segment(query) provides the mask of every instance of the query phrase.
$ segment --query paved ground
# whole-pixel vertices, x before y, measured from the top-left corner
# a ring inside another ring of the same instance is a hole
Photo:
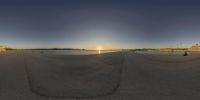
[[[123,65],[121,79],[118,89],[111,94],[96,98],[78,98],[48,97],[39,95],[31,90],[24,60],[24,53],[20,51],[16,52],[9,52],[5,54],[0,54],[0,100],[200,100],[200,65],[199,61],[200,61],[198,57],[194,58],[190,57],[182,59],[173,59],[169,61],[164,58],[160,57],[148,56],[140,55],[132,53],[126,53],[125,59]]]

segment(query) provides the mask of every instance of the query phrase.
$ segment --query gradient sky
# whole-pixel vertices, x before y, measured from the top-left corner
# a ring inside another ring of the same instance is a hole
[[[182,0],[161,0],[157,1],[153,0],[142,0],[138,1],[130,0],[41,0],[0,0],[0,44],[4,44],[16,48],[38,48],[42,47],[49,48],[53,47],[62,48],[96,48],[96,46],[100,45],[104,48],[147,48],[151,47],[155,48],[170,47],[177,47],[177,45],[184,47],[188,47],[196,43],[200,43],[200,2],[190,0],[186,1]]]

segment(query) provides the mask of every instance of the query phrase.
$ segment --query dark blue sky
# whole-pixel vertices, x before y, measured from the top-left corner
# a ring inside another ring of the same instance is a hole
[[[137,48],[160,47],[176,47],[178,44],[187,47],[195,43],[200,42],[200,2],[188,0],[189,1],[179,0],[161,0],[157,1],[143,0],[138,1],[128,0],[54,0],[16,0],[0,0],[0,43],[8,45],[12,47],[20,48],[53,47],[61,47],[84,48],[94,48],[99,45],[103,46],[105,48]]]

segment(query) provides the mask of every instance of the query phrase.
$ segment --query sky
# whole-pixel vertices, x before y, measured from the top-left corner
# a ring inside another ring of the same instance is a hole
[[[177,47],[189,47],[194,44],[200,43],[200,1],[196,0],[137,0],[67,0],[0,0],[0,43],[14,48],[83,48],[88,49],[95,48],[98,46],[108,49],[133,48],[152,48]]]

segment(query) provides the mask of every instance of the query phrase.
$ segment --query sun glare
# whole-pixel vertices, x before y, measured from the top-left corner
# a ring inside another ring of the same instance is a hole
[[[100,46],[98,46],[97,49],[99,54],[101,54],[102,47]]]

